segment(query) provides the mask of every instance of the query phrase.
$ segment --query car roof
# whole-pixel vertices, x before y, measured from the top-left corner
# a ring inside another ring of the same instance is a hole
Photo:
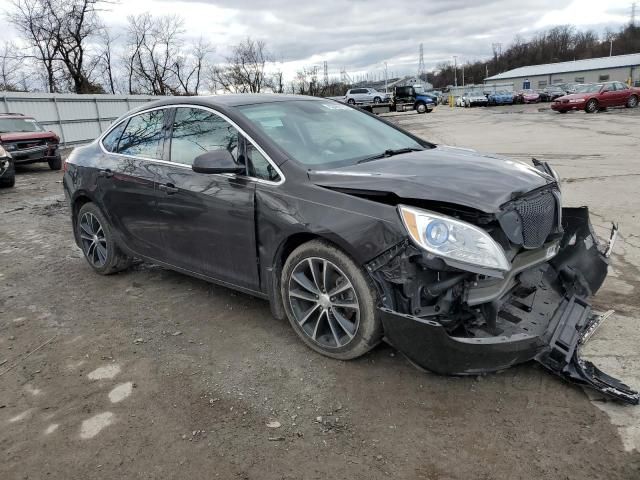
[[[235,107],[239,106],[279,102],[307,100],[314,101],[327,101],[327,99],[316,97],[301,95],[271,94],[259,94],[254,93],[250,94],[229,94],[204,96],[176,97],[161,99],[150,104],[146,104],[145,108],[167,105],[191,103],[202,105],[209,105],[213,107]]]

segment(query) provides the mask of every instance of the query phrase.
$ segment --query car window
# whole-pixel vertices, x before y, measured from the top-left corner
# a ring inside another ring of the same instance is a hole
[[[110,152],[116,152],[118,148],[118,144],[120,140],[122,134],[128,122],[124,121],[118,125],[114,128],[103,138],[102,143],[105,149]]]
[[[276,182],[280,180],[280,176],[276,170],[255,146],[247,140],[246,143],[246,153],[248,160],[248,172],[249,176],[257,178]]]
[[[35,120],[31,118],[0,118],[0,133],[15,132],[42,132],[46,130]]]
[[[221,117],[209,111],[197,108],[180,107],[176,109],[171,140],[171,162],[187,165],[191,165],[196,157],[204,153],[217,150],[227,150],[237,162],[238,158],[238,139],[239,132],[229,123]]]
[[[614,83],[616,90],[620,91],[623,90],[627,90],[628,86],[620,82],[614,82]]]
[[[136,115],[131,117],[121,137],[116,151],[121,154],[142,157],[152,159],[162,159],[163,153],[164,126],[165,113],[165,109],[159,109]]]
[[[383,154],[386,150],[408,148],[421,149],[426,148],[407,134],[392,127],[374,117],[336,102],[301,100],[299,101],[287,101],[241,106],[237,108],[249,121],[294,159],[305,165],[316,166],[324,165],[329,166],[349,165],[374,155]]]

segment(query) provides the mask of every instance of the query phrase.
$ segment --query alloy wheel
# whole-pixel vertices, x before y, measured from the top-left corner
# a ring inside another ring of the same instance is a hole
[[[593,100],[591,100],[587,103],[586,108],[587,112],[589,113],[593,113],[597,111],[598,105],[597,101]]]
[[[290,275],[288,287],[288,295],[292,313],[299,328],[312,341],[323,348],[333,349],[343,347],[350,343],[356,335],[360,319],[360,308],[356,292],[350,280],[335,264],[323,258],[315,257],[310,257],[304,259],[297,264]]]
[[[101,268],[106,264],[108,251],[107,248],[107,242],[103,228],[96,216],[89,212],[85,212],[80,219],[80,236],[83,250],[86,257],[94,267]]]
[[[628,101],[628,103],[627,103],[630,108],[633,108],[637,106],[638,102],[638,98],[635,96],[631,96]]]

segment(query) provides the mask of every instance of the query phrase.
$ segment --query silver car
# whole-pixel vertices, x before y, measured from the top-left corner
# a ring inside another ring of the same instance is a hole
[[[346,103],[350,104],[363,103],[381,103],[384,101],[389,101],[390,97],[389,93],[380,92],[372,88],[355,88],[347,91],[345,98]]]

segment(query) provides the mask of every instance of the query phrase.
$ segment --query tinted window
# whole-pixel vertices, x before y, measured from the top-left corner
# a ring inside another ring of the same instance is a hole
[[[246,149],[248,160],[248,170],[249,176],[272,181],[279,181],[280,177],[275,169],[253,144],[251,144],[248,140]]]
[[[138,156],[153,159],[162,159],[163,138],[164,134],[163,127],[165,110],[161,109],[144,113],[131,117],[128,124],[123,133],[118,146],[118,153],[127,155]]]
[[[119,142],[123,131],[126,125],[127,125],[127,121],[123,121],[104,137],[102,143],[105,149],[110,152],[116,152],[118,147]]]
[[[206,152],[224,149],[228,150],[234,159],[238,159],[238,131],[229,123],[217,115],[203,109],[183,108],[176,108],[171,145],[171,161],[187,165],[191,165],[196,157]]]

